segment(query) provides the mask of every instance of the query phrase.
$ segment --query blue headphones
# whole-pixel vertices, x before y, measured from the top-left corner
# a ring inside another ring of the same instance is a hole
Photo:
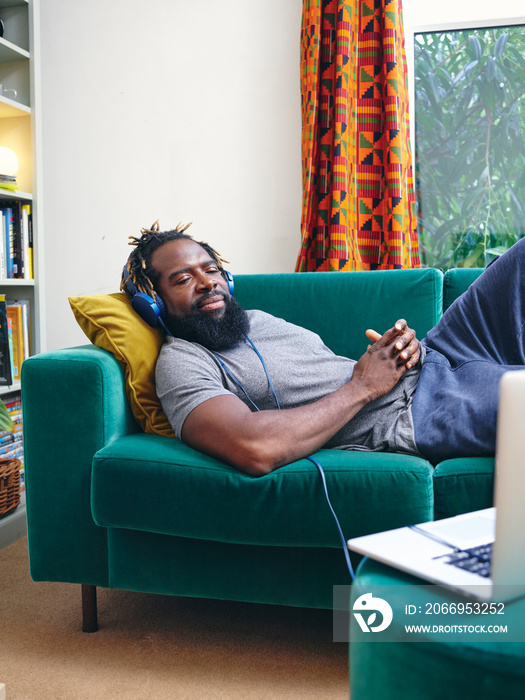
[[[167,310],[166,305],[162,298],[155,292],[151,295],[138,291],[132,280],[126,264],[123,270],[123,277],[125,289],[131,298],[132,307],[139,316],[151,327],[156,328],[160,325],[170,336],[171,334],[165,324],[164,320],[167,314]],[[222,269],[221,273],[228,285],[228,290],[231,297],[234,293],[234,283],[232,274],[228,271]]]

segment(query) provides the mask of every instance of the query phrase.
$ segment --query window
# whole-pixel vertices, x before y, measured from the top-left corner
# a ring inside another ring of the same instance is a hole
[[[415,35],[415,123],[416,185],[420,250],[423,264],[446,269],[457,266],[482,267],[525,234],[525,25],[516,26],[419,33]]]

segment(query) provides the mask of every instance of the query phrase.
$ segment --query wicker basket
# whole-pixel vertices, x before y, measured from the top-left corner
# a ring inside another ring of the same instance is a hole
[[[0,518],[4,517],[18,506],[20,502],[20,473],[21,463],[19,459],[13,458],[8,459],[0,459]]]

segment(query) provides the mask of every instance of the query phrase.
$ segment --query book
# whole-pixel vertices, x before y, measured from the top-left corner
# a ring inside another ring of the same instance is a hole
[[[9,279],[34,279],[32,210],[32,204],[18,200],[14,200],[10,202],[0,204],[0,233],[2,238],[0,248],[0,278]]]
[[[0,174],[0,187],[6,189],[13,191],[18,190],[17,179],[16,181],[16,176],[7,175],[3,174]]]
[[[5,295],[0,295],[0,385],[5,386],[11,385],[13,382],[11,367],[11,359],[9,345],[9,333]]]
[[[8,325],[11,331],[12,337],[12,350],[11,355],[12,373],[14,381],[20,381],[22,363],[30,354],[30,331],[29,300],[14,301],[8,300],[6,303],[6,312],[8,320]]]
[[[3,211],[0,209],[0,237],[1,235],[0,244],[0,278],[4,279],[7,278],[6,253],[6,239],[7,241],[6,232],[6,218]]]
[[[0,188],[5,189],[11,191],[15,191],[19,189],[19,188],[16,182],[12,182],[0,181]]]
[[[16,313],[21,316],[22,320],[23,344],[24,351],[23,356],[25,360],[31,353],[31,343],[30,320],[30,301],[26,299],[20,300],[6,300],[6,307],[20,308],[21,312]]]
[[[3,216],[5,219],[5,235],[6,257],[6,278],[13,278],[14,249],[13,230],[13,211],[11,207],[7,206],[2,209]]]
[[[19,390],[4,396],[4,403],[14,424],[13,432],[0,431],[0,457],[5,458],[15,457],[19,458],[23,466],[23,418],[21,406],[21,394]]]
[[[11,368],[11,377],[15,376],[14,375],[13,368],[13,338],[12,319],[8,317],[7,319],[8,331],[8,336],[9,356]]]
[[[21,376],[21,368],[23,360],[23,336],[22,323],[21,308],[16,308],[7,306],[6,311],[9,329],[11,330],[12,347],[11,356],[11,366],[12,376],[14,381],[19,381]]]
[[[21,406],[21,397],[20,393],[14,392],[16,393],[10,394],[4,398],[4,402],[5,406],[9,409],[9,408]]]
[[[14,421],[22,418],[22,411],[21,404],[16,404],[9,407],[6,406],[8,412],[12,420]]]
[[[26,203],[22,205],[22,221],[23,243],[24,273],[24,277],[27,279],[34,279],[33,256],[32,216],[32,209],[30,204]]]
[[[13,239],[12,243],[13,257],[13,277],[17,279],[24,278],[24,250],[22,226],[22,204],[19,200],[12,203],[13,219],[13,224],[12,235]]]

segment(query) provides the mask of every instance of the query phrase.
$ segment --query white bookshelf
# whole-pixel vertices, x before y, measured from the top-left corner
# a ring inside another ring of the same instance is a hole
[[[35,279],[2,279],[0,282],[0,286],[5,287],[35,287]]]
[[[14,100],[0,94],[0,118],[18,117],[22,117],[31,115],[31,108],[25,105],[18,103]]]
[[[43,302],[41,292],[43,280],[43,272],[38,250],[42,250],[43,229],[42,224],[41,141],[39,45],[39,0],[0,0],[0,17],[5,28],[0,42],[0,145],[11,149],[17,154],[19,165],[17,176],[19,190],[12,192],[0,188],[0,206],[18,199],[32,205],[33,255],[34,279],[10,279],[0,278],[0,294],[4,294],[8,300],[29,300],[31,319],[31,354],[36,354],[44,350],[43,331]],[[6,546],[26,533],[25,500],[24,496],[20,505],[10,514],[0,519],[0,548]],[[20,391],[19,381],[7,387],[0,387],[0,397],[5,400],[14,392]]]
[[[0,62],[3,63],[19,61],[30,58],[29,52],[21,48],[10,41],[0,37]]]
[[[20,382],[13,382],[13,384],[6,386],[0,386],[0,397],[1,397],[8,394],[20,391],[21,387],[21,386]]]

